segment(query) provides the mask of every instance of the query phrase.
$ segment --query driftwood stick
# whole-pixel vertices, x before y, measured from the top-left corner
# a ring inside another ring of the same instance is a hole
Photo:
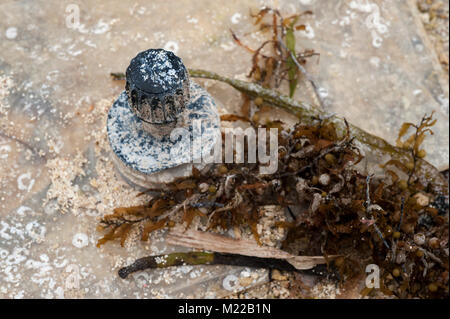
[[[283,271],[292,271],[315,275],[334,275],[326,270],[326,266],[322,265],[306,270],[300,270],[284,259],[264,258],[240,255],[236,254],[225,254],[213,252],[200,252],[192,251],[183,253],[174,253],[163,255],[145,257],[138,259],[132,264],[122,268],[118,272],[119,276],[123,279],[127,278],[131,273],[148,269],[153,269],[187,265],[228,265],[245,267],[271,269],[277,269]]]
[[[121,278],[125,278],[131,273],[147,269],[154,269],[185,265],[231,265],[257,268],[276,269],[286,271],[296,271],[319,275],[323,275],[325,269],[322,265],[326,263],[325,257],[321,256],[295,256],[279,249],[271,247],[265,247],[259,246],[256,242],[248,240],[239,240],[221,235],[205,232],[191,230],[183,231],[179,228],[175,228],[169,232],[166,238],[167,243],[175,245],[208,251],[195,251],[154,256],[145,257],[138,259],[132,264],[120,269],[118,273]],[[331,260],[338,256],[328,256],[328,260]],[[322,266],[322,269],[316,266]]]
[[[171,230],[166,237],[166,241],[168,244],[198,249],[203,251],[181,252],[155,256],[149,256],[137,259],[134,263],[120,269],[118,273],[120,277],[124,279],[130,274],[137,271],[186,265],[230,265],[256,268],[275,269],[286,271],[294,271],[318,275],[322,275],[327,273],[324,264],[327,262],[324,256],[296,256],[276,248],[259,246],[255,241],[245,240],[239,240],[221,235],[205,232],[191,230],[185,231],[178,227]],[[338,256],[328,256],[328,260],[331,260]]]
[[[190,230],[184,232],[178,229],[174,229],[169,232],[166,238],[168,244],[192,248],[202,250],[206,250],[228,254],[235,254],[260,258],[279,259],[285,260],[299,270],[311,269],[320,264],[324,264],[327,262],[324,256],[296,256],[276,248],[260,246],[255,241],[245,240],[239,240],[221,235],[205,232]],[[338,256],[328,256],[329,260]]]

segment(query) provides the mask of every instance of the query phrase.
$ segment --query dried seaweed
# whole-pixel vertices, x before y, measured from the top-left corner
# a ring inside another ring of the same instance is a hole
[[[398,161],[392,160],[386,163],[385,166],[390,165],[394,165],[404,172],[408,174],[407,186],[410,187],[418,180],[413,178],[421,162],[418,160],[425,157],[426,153],[424,149],[419,149],[427,134],[433,135],[433,132],[430,128],[437,122],[433,117],[434,112],[428,116],[425,114],[418,125],[407,122],[402,125],[399,131],[396,143],[397,146],[411,153],[411,160],[405,163],[402,163]],[[414,133],[409,136],[406,140],[402,141],[403,138],[410,128],[414,128]]]
[[[445,275],[448,271],[448,259],[445,254],[448,243],[448,205],[445,216],[440,216],[431,205],[421,206],[415,198],[417,191],[392,182],[388,173],[386,177],[365,176],[354,166],[363,158],[354,143],[349,124],[343,137],[338,133],[333,121],[327,120],[316,120],[316,125],[298,124],[284,133],[285,138],[281,139],[277,173],[262,176],[257,173],[260,164],[218,164],[205,174],[195,169],[192,177],[175,181],[159,192],[148,205],[116,209],[114,214],[105,216],[101,223],[113,228],[99,241],[99,245],[114,239],[120,239],[122,244],[131,227],[125,225],[145,223],[142,239],[147,240],[151,231],[169,226],[176,221],[174,212],[179,212],[187,230],[196,216],[206,217],[209,229],[248,228],[254,235],[256,241],[261,243],[256,227],[260,220],[259,210],[266,205],[277,205],[286,208],[296,206],[301,208],[300,213],[294,214],[293,222],[279,223],[279,227],[286,227],[287,235],[282,248],[297,256],[338,255],[345,256],[339,269],[341,279],[346,280],[360,274],[366,262],[377,263],[382,268],[383,288],[379,291],[399,297],[426,297],[448,295],[448,289]],[[419,232],[444,244],[433,249],[416,245],[414,237]],[[429,192],[422,194],[432,200],[440,193],[433,193],[431,185],[421,185]],[[430,226],[423,226],[419,220],[425,216],[431,217]],[[400,278],[391,279],[394,269],[402,269]],[[431,292],[428,285],[438,285],[438,292]]]
[[[248,46],[239,38],[235,32],[231,30],[232,37],[236,43],[247,51],[252,54],[252,67],[248,75],[256,83],[268,88],[271,87],[279,88],[283,81],[287,81],[289,88],[289,96],[292,98],[298,85],[303,77],[311,84],[315,92],[316,98],[323,108],[323,104],[317,90],[317,86],[314,80],[304,67],[308,59],[319,54],[310,49],[306,49],[302,51],[297,51],[297,45],[294,31],[307,29],[304,24],[298,24],[298,21],[305,15],[312,15],[312,11],[307,11],[287,17],[283,17],[279,10],[267,7],[262,9],[256,14],[250,14],[255,19],[254,24],[260,30],[269,32],[267,39],[257,49],[253,49]]]

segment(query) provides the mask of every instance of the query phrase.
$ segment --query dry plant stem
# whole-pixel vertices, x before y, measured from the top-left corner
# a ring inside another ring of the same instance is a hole
[[[189,69],[191,77],[210,79],[220,81],[226,83],[253,98],[260,97],[267,103],[284,109],[290,112],[296,116],[305,124],[311,125],[318,119],[329,117],[329,113],[322,111],[317,107],[305,102],[294,100],[276,91],[265,88],[257,84],[235,79],[231,79],[213,72],[195,69]],[[381,155],[388,155],[393,159],[403,162],[409,162],[411,154],[408,150],[399,148],[392,145],[381,138],[373,135],[354,125],[350,124],[350,134],[362,144],[368,147],[373,151],[377,151]],[[417,175],[433,183],[434,191],[448,196],[447,181],[441,173],[433,165],[422,159],[418,159],[418,166]],[[338,133],[345,134],[346,130],[346,125],[344,119],[334,115],[330,117],[336,126]]]

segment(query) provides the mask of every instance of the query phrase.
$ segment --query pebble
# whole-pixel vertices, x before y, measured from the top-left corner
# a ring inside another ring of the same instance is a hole
[[[424,234],[420,233],[414,235],[414,241],[417,245],[421,246],[425,244],[426,240],[426,236]]]
[[[249,277],[243,277],[245,278],[241,278],[240,277],[239,282],[242,287],[246,287],[251,285],[253,281],[253,278]]]
[[[198,185],[200,192],[204,193],[204,192],[208,191],[209,185],[206,183],[202,183]]]
[[[331,180],[330,176],[327,174],[323,174],[321,175],[320,175],[319,179],[319,183],[324,186],[330,185],[329,184]]]
[[[397,255],[396,259],[396,263],[399,264],[403,264],[406,260],[406,255],[404,251],[400,251]]]
[[[5,34],[6,38],[12,40],[16,38],[18,34],[18,29],[15,27],[10,27],[6,30]]]
[[[429,205],[430,201],[429,197],[425,195],[422,193],[418,193],[413,196],[413,197],[418,205],[424,207]]]
[[[285,281],[287,280],[287,276],[281,274],[279,270],[275,269],[272,272],[272,279],[281,281]]]
[[[434,237],[429,240],[428,245],[431,247],[429,248],[435,249],[439,248],[440,244],[440,242],[438,238],[436,237]]]

